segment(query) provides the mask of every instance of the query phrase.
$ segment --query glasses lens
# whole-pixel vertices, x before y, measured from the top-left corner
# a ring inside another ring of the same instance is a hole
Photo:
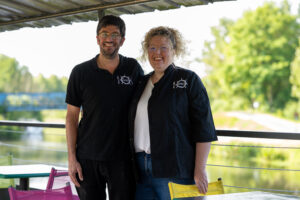
[[[100,33],[99,36],[103,39],[107,39],[105,38],[111,37],[112,39],[116,39],[120,37],[120,34],[116,33],[109,34],[105,32]]]
[[[151,53],[153,53],[159,50],[161,52],[167,52],[169,48],[165,46],[161,46],[163,47],[148,47],[148,51]]]
[[[111,34],[112,39],[116,39],[120,37],[120,35],[116,33],[112,33],[114,34]]]
[[[108,36],[108,34],[106,33],[101,33],[98,35],[102,38],[107,38]]]

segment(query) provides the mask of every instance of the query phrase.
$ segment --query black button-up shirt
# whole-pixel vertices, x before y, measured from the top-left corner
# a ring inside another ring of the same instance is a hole
[[[206,90],[199,77],[193,72],[189,70],[177,67],[172,64],[166,69],[163,77],[155,84],[150,98],[148,102],[148,110],[151,152],[153,175],[159,177],[193,178],[195,159],[195,148],[197,142],[209,142],[217,140],[215,128],[211,112],[210,104]],[[134,121],[138,102],[149,79],[152,73],[143,77],[139,83],[130,108],[129,119],[130,136],[132,151],[134,154]]]

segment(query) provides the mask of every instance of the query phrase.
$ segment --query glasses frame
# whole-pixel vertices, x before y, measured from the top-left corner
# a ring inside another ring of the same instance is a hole
[[[160,53],[164,53],[168,52],[171,48],[166,46],[157,47],[153,46],[149,46],[147,49],[149,53],[154,53],[158,51],[158,49]]]
[[[101,32],[97,35],[102,39],[112,38],[110,39],[114,40],[116,40],[122,37],[121,36],[119,33],[111,33],[105,32]]]

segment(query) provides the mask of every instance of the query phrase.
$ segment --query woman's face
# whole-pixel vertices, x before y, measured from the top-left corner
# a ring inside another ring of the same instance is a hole
[[[170,40],[167,37],[163,36],[154,36],[154,37],[150,39],[149,46],[147,50],[148,52],[148,58],[151,65],[155,72],[164,72],[167,67],[174,62],[173,61],[173,60],[175,53]]]

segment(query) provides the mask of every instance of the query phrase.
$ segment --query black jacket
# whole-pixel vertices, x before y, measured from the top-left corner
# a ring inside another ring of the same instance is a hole
[[[196,142],[209,142],[217,140],[214,123],[211,112],[210,105],[206,90],[199,77],[192,71],[178,67],[172,64],[165,71],[164,75],[154,86],[151,97],[148,102],[148,111],[150,135],[152,166],[154,177],[167,178],[193,178],[194,174],[195,154],[195,147]],[[142,78],[139,82],[129,110],[129,129],[131,148],[134,157],[134,123],[137,105],[152,72]]]

